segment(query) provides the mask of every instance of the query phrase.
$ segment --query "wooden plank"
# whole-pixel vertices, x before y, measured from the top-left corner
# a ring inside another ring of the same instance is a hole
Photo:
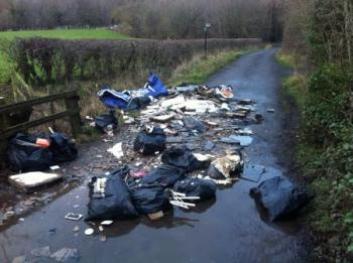
[[[67,91],[62,93],[44,97],[34,99],[17,103],[3,106],[0,107],[0,115],[10,112],[14,110],[18,110],[25,107],[37,105],[50,102],[57,100],[62,100],[68,98],[77,96],[77,94],[76,90],[70,90],[72,91]]]
[[[16,125],[17,126],[10,127],[5,130],[0,132],[1,136],[8,137],[17,132],[25,130],[42,124],[58,119],[65,117],[69,117],[73,115],[79,114],[79,112],[77,111],[67,111],[69,110],[62,112],[49,116],[39,119],[20,124]]]

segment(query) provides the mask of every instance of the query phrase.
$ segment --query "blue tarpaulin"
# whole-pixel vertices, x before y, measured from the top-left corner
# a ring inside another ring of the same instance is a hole
[[[120,92],[110,88],[108,85],[103,85],[101,89],[97,94],[100,99],[104,105],[110,108],[129,109],[129,106],[135,97],[152,97],[157,98],[161,96],[168,96],[168,91],[166,87],[160,79],[156,74],[151,73],[149,76],[145,87],[134,92]],[[130,94],[139,94],[136,96]]]

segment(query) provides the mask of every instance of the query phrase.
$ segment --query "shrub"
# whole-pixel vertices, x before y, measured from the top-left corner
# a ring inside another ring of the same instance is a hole
[[[162,74],[167,73],[177,65],[184,61],[192,58],[192,56],[203,51],[204,45],[203,40],[167,40],[161,41],[153,40],[111,41],[95,40],[72,40],[74,41],[37,38],[30,39],[16,39],[11,47],[10,54],[16,66],[16,70],[21,74],[26,82],[33,85],[43,85],[51,83],[60,84],[74,80],[89,80],[112,79],[119,75],[134,74],[142,69],[155,70]],[[261,45],[261,41],[257,39],[210,39],[208,46],[210,52],[235,48],[240,48],[246,46],[257,46]]]

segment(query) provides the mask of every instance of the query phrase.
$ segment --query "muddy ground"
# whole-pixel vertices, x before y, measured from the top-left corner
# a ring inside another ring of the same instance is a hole
[[[306,262],[308,245],[305,241],[305,233],[299,219],[273,224],[262,217],[254,202],[249,195],[249,189],[259,184],[251,181],[240,180],[231,187],[217,190],[217,200],[200,204],[193,211],[186,211],[176,208],[159,221],[153,222],[144,217],[130,221],[117,221],[103,232],[88,237],[82,232],[89,226],[84,221],[74,222],[64,219],[66,212],[85,213],[88,200],[87,181],[91,175],[98,175],[115,168],[124,163],[152,166],[158,162],[158,155],[152,160],[138,157],[138,155],[130,153],[132,139],[138,131],[137,125],[126,125],[108,142],[97,141],[79,147],[80,155],[77,161],[62,166],[62,171],[67,179],[47,190],[25,196],[2,184],[0,205],[3,212],[15,211],[17,215],[4,222],[0,229],[0,262],[11,262],[17,256],[25,255],[35,262],[52,262],[46,257],[32,257],[31,250],[49,245],[52,253],[62,248],[76,248],[80,256],[80,262],[231,262]],[[278,175],[293,176],[295,171],[293,164],[293,150],[297,115],[292,103],[281,92],[281,80],[288,72],[276,63],[275,58],[276,49],[267,49],[244,56],[209,79],[208,85],[229,84],[234,86],[236,98],[249,98],[256,101],[256,112],[264,115],[264,121],[260,124],[246,125],[255,131],[253,143],[244,150],[247,167],[254,165],[264,166],[266,172],[262,175],[261,180]],[[126,157],[119,163],[114,156],[106,152],[107,148],[122,140]],[[195,145],[197,151],[204,152],[200,147],[204,142],[204,137],[201,142],[193,139],[187,143]],[[217,137],[217,133],[211,131],[205,138],[214,141]],[[218,145],[211,153],[221,152],[227,145]],[[252,173],[251,168],[246,168],[244,173]],[[267,111],[274,108],[274,112]]]

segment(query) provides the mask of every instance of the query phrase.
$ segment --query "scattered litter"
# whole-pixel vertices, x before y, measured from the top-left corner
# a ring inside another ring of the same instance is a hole
[[[184,86],[179,86],[175,88],[177,92],[182,93],[193,93],[198,87],[198,85],[188,85]]]
[[[206,141],[205,145],[204,146],[204,150],[207,151],[211,151],[215,146],[215,144],[214,143],[210,141]]]
[[[118,143],[116,143],[113,147],[108,149],[107,151],[114,155],[117,159],[119,159],[124,156],[124,153],[122,147],[122,143],[120,142]]]
[[[215,93],[216,97],[220,99],[222,101],[226,101],[234,98],[233,89],[230,85],[226,86],[227,85],[221,85],[215,89]]]
[[[231,144],[238,144],[243,147],[249,146],[252,143],[253,139],[253,138],[249,136],[239,135],[232,135],[228,137],[224,137],[220,139],[221,142]]]
[[[230,111],[231,111],[231,110],[228,104],[226,103],[222,103],[221,108],[221,110]]]
[[[148,214],[149,219],[153,221],[156,220],[157,220],[163,217],[164,215],[163,211],[159,211],[157,212]]]
[[[50,257],[54,259],[55,261],[60,262],[76,261],[80,258],[79,253],[77,249],[69,248],[62,248],[51,255]]]
[[[235,153],[233,154],[229,154],[223,157],[217,159],[212,162],[208,170],[208,176],[215,179],[225,179],[233,177],[239,177],[241,173],[243,170],[243,162],[242,157],[239,153]]]
[[[150,120],[163,123],[168,122],[174,118],[175,116],[175,114],[170,114],[166,115],[154,116],[150,117]]]
[[[42,247],[31,250],[30,254],[36,257],[49,257],[51,254],[50,248],[49,246],[46,246]]]
[[[266,110],[268,111],[267,112],[271,113],[275,113],[275,109],[271,108],[270,108]]]
[[[62,179],[62,175],[57,174],[55,173],[33,172],[27,172],[29,173],[24,173],[10,176],[9,179],[9,183],[21,189],[26,191],[45,185],[50,184]]]
[[[101,222],[100,225],[107,226],[109,226],[113,224],[113,220],[105,220]]]
[[[52,166],[50,166],[50,170],[53,171],[59,170],[60,168],[60,166],[56,165]]]
[[[84,234],[87,236],[93,235],[94,233],[94,229],[92,228],[87,228],[86,230],[85,228]]]
[[[131,117],[127,116],[123,116],[124,122],[124,124],[131,124],[135,123],[135,119]]]
[[[82,219],[83,217],[83,215],[82,214],[78,214],[70,212],[71,213],[67,213],[64,218],[68,220],[74,221],[78,221]]]
[[[218,125],[218,123],[210,121],[205,121],[203,122],[210,126],[215,127],[219,126]]]

